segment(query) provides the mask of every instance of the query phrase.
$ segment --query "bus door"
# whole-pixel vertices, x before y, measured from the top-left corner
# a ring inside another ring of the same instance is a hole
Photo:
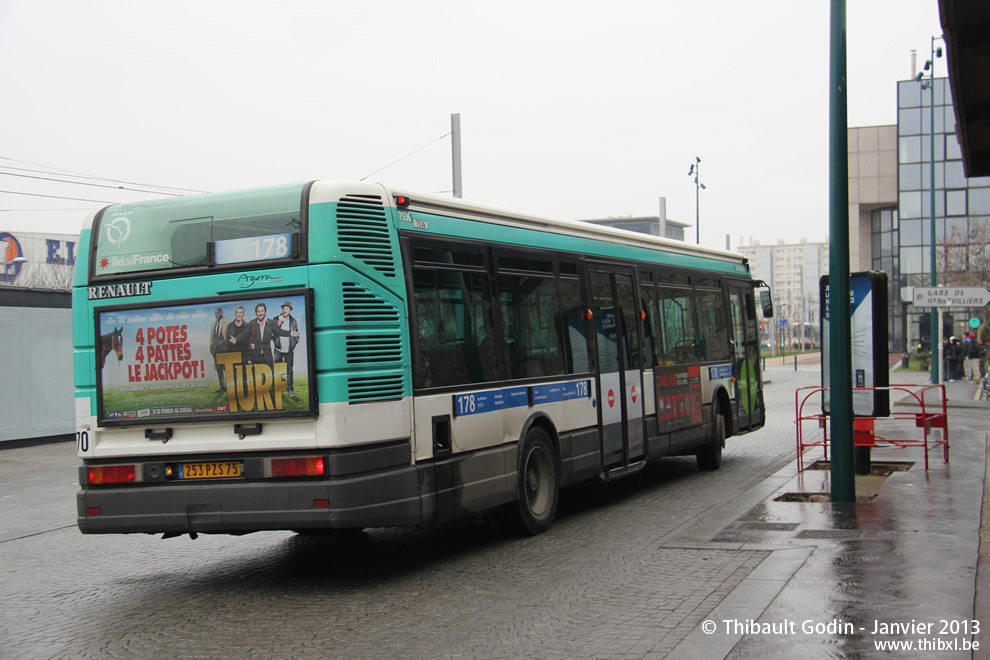
[[[598,357],[599,381],[600,419],[603,448],[603,465],[606,470],[628,466],[642,459],[644,452],[644,434],[641,340],[641,313],[636,301],[632,271],[628,269],[599,270],[591,266],[590,277]]]
[[[734,368],[736,379],[736,411],[739,433],[763,426],[763,410],[760,405],[762,384],[760,369],[759,337],[753,289],[750,284],[742,285],[731,284],[729,290],[734,339]]]

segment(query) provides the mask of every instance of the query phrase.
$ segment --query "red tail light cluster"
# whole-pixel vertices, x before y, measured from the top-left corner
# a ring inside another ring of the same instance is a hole
[[[111,466],[90,466],[88,469],[88,483],[91,485],[125,483],[133,483],[138,481],[137,474],[137,470],[135,465],[113,465]]]
[[[323,456],[317,457],[305,457],[293,458],[271,459],[270,464],[270,473],[273,478],[287,477],[323,476],[325,473],[325,462]]]

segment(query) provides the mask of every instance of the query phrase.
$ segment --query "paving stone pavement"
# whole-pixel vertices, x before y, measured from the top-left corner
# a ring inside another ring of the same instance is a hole
[[[282,533],[162,541],[152,536],[82,536],[74,526],[76,462],[72,445],[61,444],[0,450],[0,657],[386,657],[662,657],[669,654],[748,578],[767,570],[768,549],[742,549],[708,541],[766,496],[765,480],[793,460],[793,393],[795,384],[814,384],[818,368],[803,366],[797,371],[779,369],[767,391],[772,413],[767,429],[730,441],[721,471],[699,473],[692,458],[665,460],[630,478],[606,485],[595,484],[564,490],[558,520],[551,532],[534,538],[505,541],[469,524],[432,530],[384,529],[327,537],[304,537]]]

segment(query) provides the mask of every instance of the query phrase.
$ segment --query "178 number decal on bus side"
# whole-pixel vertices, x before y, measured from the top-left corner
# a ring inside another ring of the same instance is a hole
[[[582,380],[570,382],[496,389],[454,396],[454,416],[464,416],[512,408],[590,397],[590,381]]]

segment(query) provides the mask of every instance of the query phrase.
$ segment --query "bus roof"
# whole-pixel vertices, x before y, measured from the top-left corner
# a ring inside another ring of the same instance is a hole
[[[446,196],[377,183],[339,180],[314,181],[310,193],[310,201],[336,201],[336,196],[342,190],[350,187],[366,189],[370,186],[379,186],[387,192],[386,204],[394,207],[396,195],[409,197],[408,209],[450,214],[474,220],[592,239],[677,254],[715,259],[736,264],[748,265],[748,259],[739,253],[694,245],[680,241],[595,224],[587,221],[564,219],[463,200]],[[87,216],[83,224],[83,229],[90,229],[99,211],[94,211]],[[219,193],[208,193],[196,196],[204,199],[214,195],[223,196],[249,191],[245,190]],[[169,204],[173,199],[151,200],[154,205]],[[172,198],[181,203],[189,197]]]
[[[718,259],[735,263],[747,264],[749,260],[739,253],[693,245],[680,241],[596,224],[579,220],[572,220],[522,212],[495,206],[464,201],[460,199],[383,185],[393,196],[400,195],[407,196],[410,201],[408,208],[414,210],[449,212],[477,220],[590,238],[686,255]]]

